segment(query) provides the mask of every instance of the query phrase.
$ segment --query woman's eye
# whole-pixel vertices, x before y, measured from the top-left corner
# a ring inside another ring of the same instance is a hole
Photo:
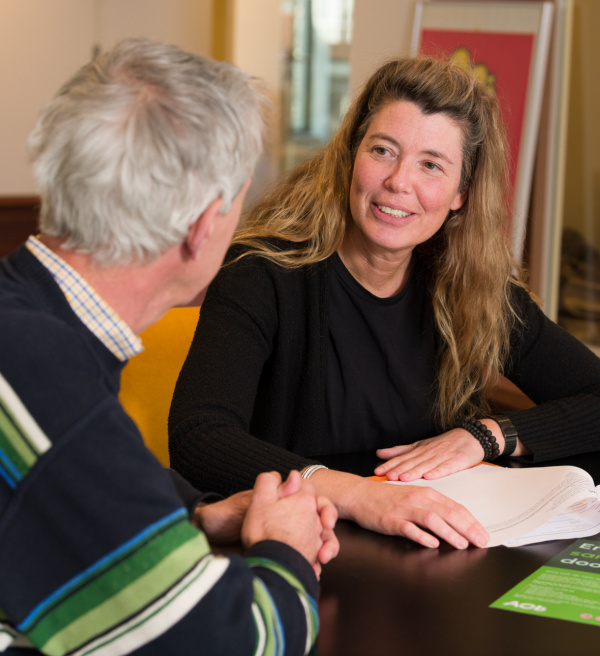
[[[427,161],[428,162],[424,162],[424,166],[427,170],[434,171],[439,169],[439,166],[433,162]]]
[[[382,156],[386,155],[389,151],[385,147],[381,146],[375,146],[373,150],[377,155],[381,155]]]

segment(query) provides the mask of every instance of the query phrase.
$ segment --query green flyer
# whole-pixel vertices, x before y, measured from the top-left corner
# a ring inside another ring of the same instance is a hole
[[[489,606],[494,608],[600,626],[600,542],[580,538]]]

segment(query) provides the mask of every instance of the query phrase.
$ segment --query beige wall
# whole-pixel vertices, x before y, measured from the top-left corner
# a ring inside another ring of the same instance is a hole
[[[282,20],[280,12],[280,0],[234,0],[233,6],[231,48],[231,61],[243,69],[260,75],[270,89],[275,90],[280,87],[282,37],[281,39]]]
[[[141,36],[174,43],[186,49],[211,55],[212,41],[212,0],[96,0],[99,32],[96,38],[103,47],[108,47],[123,38]]]
[[[354,31],[350,57],[351,72],[350,83],[351,97],[355,94],[362,84],[381,62],[390,57],[409,54],[415,8],[417,0],[355,0],[354,23]]]
[[[229,40],[230,51],[227,59],[249,73],[260,77],[264,82],[272,103],[272,111],[268,125],[266,151],[259,163],[255,172],[254,179],[248,198],[250,203],[279,173],[280,123],[280,110],[282,77],[283,25],[280,9],[280,0],[229,0],[232,5],[230,12],[231,21]]]
[[[71,72],[90,57],[93,34],[93,2],[78,0],[0,0],[0,80],[2,101],[0,105],[0,195],[34,194],[34,187],[27,159],[25,140],[34,123],[40,106],[47,101]],[[68,32],[64,26],[74,26]]]
[[[211,48],[212,0],[0,0],[0,83],[1,87],[0,118],[0,196],[34,195],[35,187],[28,162],[25,142],[41,106],[48,101],[67,77],[90,58],[95,44],[105,48],[125,36],[145,36],[171,42],[196,51],[210,54]]]

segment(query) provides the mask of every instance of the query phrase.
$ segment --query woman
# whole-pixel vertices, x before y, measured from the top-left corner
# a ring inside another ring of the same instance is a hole
[[[596,431],[600,421],[600,359],[545,317],[516,276],[517,269],[507,246],[507,149],[496,98],[466,72],[453,64],[428,58],[404,58],[384,64],[367,83],[329,146],[300,166],[253,209],[235,238],[228,262],[208,291],[195,337],[175,390],[170,419],[170,463],[192,482],[198,479],[225,493],[250,487],[259,471],[300,469],[337,507],[340,515],[373,530],[405,536],[427,546],[437,547],[439,536],[458,548],[486,544],[486,532],[466,510],[442,496],[415,486],[387,486],[319,466],[321,455],[375,448],[385,463],[374,471],[393,480],[434,479],[501,455],[525,456],[540,461],[597,449]],[[537,405],[530,409],[491,417],[485,398],[501,373],[517,384]]]

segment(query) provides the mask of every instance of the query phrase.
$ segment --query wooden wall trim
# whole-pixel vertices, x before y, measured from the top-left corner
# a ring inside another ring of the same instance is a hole
[[[37,232],[40,198],[37,196],[0,196],[0,256],[4,256],[16,248],[26,240],[29,235]]]
[[[0,208],[13,207],[28,207],[39,206],[40,202],[40,197],[35,195],[19,196],[0,196]]]

